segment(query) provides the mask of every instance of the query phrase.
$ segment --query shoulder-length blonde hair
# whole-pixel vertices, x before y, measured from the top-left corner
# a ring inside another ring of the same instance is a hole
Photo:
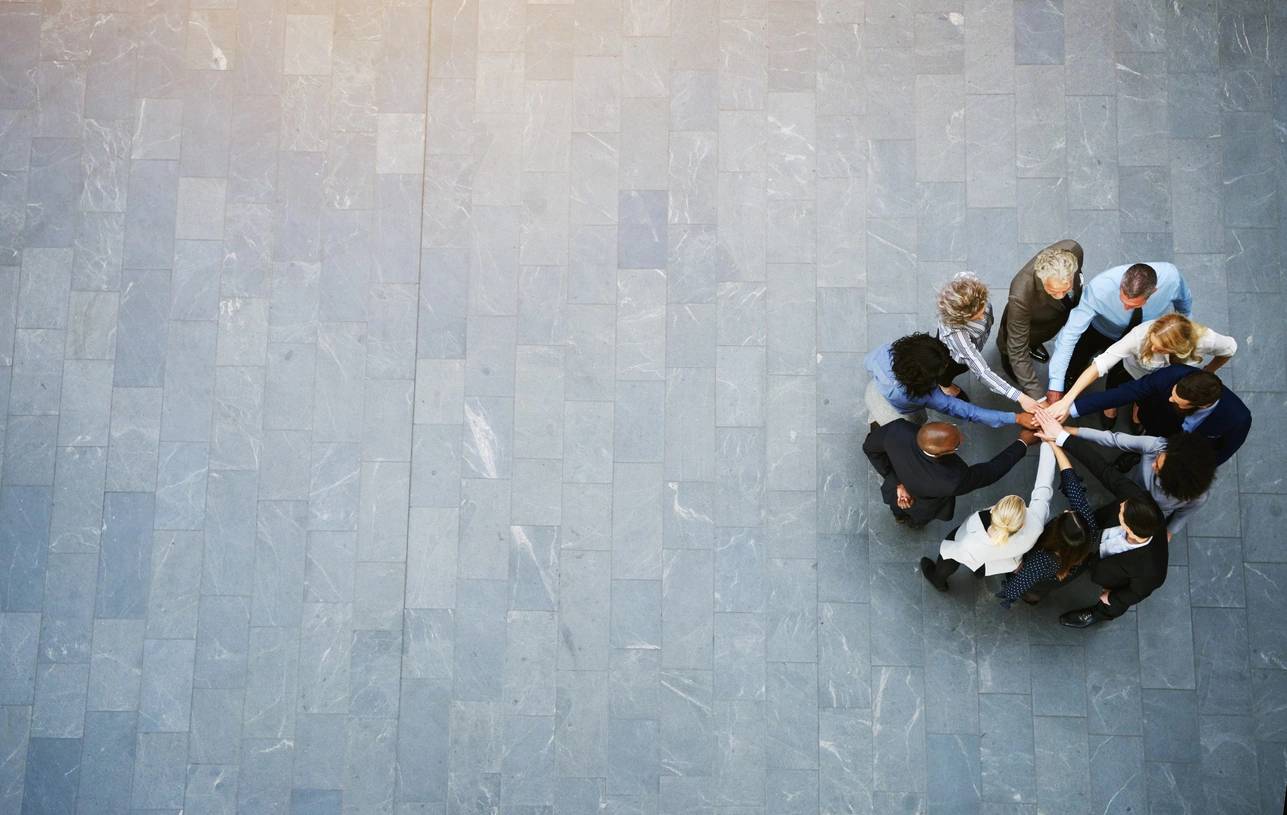
[[[962,272],[957,274],[940,289],[937,296],[937,308],[940,321],[945,325],[952,328],[961,328],[988,304],[989,294],[987,287],[977,276],[969,272]]]
[[[1145,359],[1158,354],[1164,355],[1173,363],[1188,363],[1201,362],[1201,357],[1197,352],[1197,345],[1206,328],[1184,316],[1176,313],[1169,313],[1155,320],[1148,328],[1139,350],[1140,359]]]
[[[1008,495],[999,500],[991,509],[991,521],[986,531],[994,545],[1001,546],[1006,544],[1011,536],[1022,528],[1026,520],[1026,506],[1022,498],[1016,495]]]

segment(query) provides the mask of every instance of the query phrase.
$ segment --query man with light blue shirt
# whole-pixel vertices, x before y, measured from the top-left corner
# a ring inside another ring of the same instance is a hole
[[[1172,263],[1154,262],[1120,266],[1108,270],[1095,277],[1085,286],[1081,300],[1056,338],[1049,368],[1047,401],[1051,405],[1063,395],[1067,378],[1075,379],[1093,359],[1137,325],[1160,317],[1170,309],[1187,316],[1192,311],[1192,295],[1178,269]],[[1119,366],[1109,372],[1107,385],[1110,389],[1125,382],[1130,376]]]
[[[871,421],[882,426],[902,418],[923,423],[926,408],[967,421],[998,427],[1014,423],[1035,430],[1037,420],[1029,413],[1017,413],[986,409],[944,393],[938,384],[951,359],[948,349],[938,338],[922,333],[916,333],[879,347],[869,353],[864,362],[870,378],[865,398]]]

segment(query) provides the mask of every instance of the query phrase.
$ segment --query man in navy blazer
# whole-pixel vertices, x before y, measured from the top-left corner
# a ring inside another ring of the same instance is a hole
[[[1077,398],[1071,410],[1071,416],[1088,415],[1135,402],[1139,407],[1140,420],[1149,435],[1168,436],[1184,431],[1197,433],[1210,441],[1216,452],[1218,463],[1222,464],[1234,455],[1246,439],[1253,420],[1249,410],[1239,397],[1223,385],[1216,375],[1188,365],[1173,364],[1141,378],[1111,389]]]

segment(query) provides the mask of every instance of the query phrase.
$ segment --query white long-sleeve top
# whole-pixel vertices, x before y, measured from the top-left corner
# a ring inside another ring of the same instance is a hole
[[[1036,542],[1048,519],[1053,491],[1053,481],[1056,469],[1054,455],[1047,445],[1041,444],[1038,468],[1023,527],[1009,537],[1005,544],[999,545],[989,536],[978,511],[965,520],[956,534],[956,539],[944,539],[940,546],[940,556],[953,560],[974,571],[983,566],[987,576],[1015,571],[1023,556]]]
[[[1104,375],[1120,361],[1132,378],[1138,379],[1173,363],[1168,356],[1153,354],[1146,358],[1139,357],[1147,333],[1154,320],[1150,320],[1137,326],[1095,358],[1094,362],[1100,377]],[[1215,357],[1231,357],[1237,352],[1238,346],[1234,338],[1219,333],[1209,328],[1204,328],[1195,348],[1195,360],[1177,360],[1187,364],[1206,363]]]

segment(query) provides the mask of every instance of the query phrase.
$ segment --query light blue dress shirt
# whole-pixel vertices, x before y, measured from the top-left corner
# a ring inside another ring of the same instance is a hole
[[[1014,422],[1017,414],[984,408],[945,394],[936,385],[927,396],[917,397],[910,396],[895,377],[892,368],[892,353],[890,343],[878,347],[870,352],[865,359],[865,366],[874,384],[887,401],[900,413],[913,413],[926,407],[965,421],[981,423],[993,427],[1001,427]]]
[[[1049,390],[1064,391],[1070,373],[1067,369],[1075,346],[1087,327],[1092,327],[1101,334],[1115,340],[1125,333],[1130,323],[1132,311],[1123,306],[1119,295],[1122,277],[1131,264],[1112,268],[1094,277],[1085,285],[1081,300],[1056,338],[1054,350],[1049,366]],[[1187,284],[1174,264],[1162,262],[1148,262],[1157,274],[1157,288],[1143,306],[1142,321],[1146,322],[1160,317],[1172,308],[1180,314],[1189,315],[1192,310],[1192,296]],[[1074,380],[1082,371],[1070,372]]]
[[[1193,432],[1215,409],[1219,405],[1219,400],[1209,406],[1198,410],[1184,418],[1182,424],[1182,429],[1187,432]]]

